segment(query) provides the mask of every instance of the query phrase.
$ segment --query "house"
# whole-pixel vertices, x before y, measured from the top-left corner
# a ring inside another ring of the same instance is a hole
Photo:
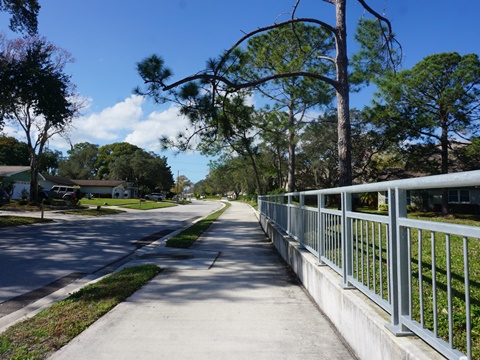
[[[127,185],[126,181],[102,180],[72,180],[75,184],[81,187],[81,191],[85,194],[91,194],[95,197],[110,198],[118,198],[131,197],[129,196],[125,196]]]
[[[448,201],[451,211],[457,213],[476,214],[480,215],[480,183],[479,186],[471,187],[453,188],[449,188],[448,193]],[[442,203],[442,189],[419,189],[415,190],[407,191],[407,205],[413,206],[421,211],[432,211],[440,212]],[[398,180],[425,176],[425,174],[421,174],[409,172],[402,169],[386,169],[378,179],[378,181]],[[387,192],[382,192],[378,194],[378,205],[389,203]]]
[[[118,180],[80,180],[70,179],[58,176],[44,175],[45,180],[42,185],[45,189],[49,189],[54,185],[61,185],[76,186],[80,187],[82,193],[87,194],[91,194],[95,197],[106,198],[129,198],[138,196],[136,188],[129,186],[126,181]]]
[[[0,166],[0,178],[6,178],[14,183],[13,184],[12,188],[9,192],[12,199],[20,199],[23,197],[28,197],[30,189],[30,166]],[[46,179],[39,173],[39,183]]]
[[[46,190],[50,190],[55,185],[78,186],[84,194],[91,194],[96,197],[115,198],[138,198],[138,188],[125,181],[107,180],[76,180],[63,177],[44,174],[39,174],[39,188]],[[11,194],[11,199],[21,199],[23,195],[28,194],[30,187],[30,166],[0,166],[0,178],[7,178],[13,182]]]

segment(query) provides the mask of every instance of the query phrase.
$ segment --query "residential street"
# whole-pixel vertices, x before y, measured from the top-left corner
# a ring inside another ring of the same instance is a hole
[[[186,205],[145,211],[133,210],[120,214],[96,217],[67,215],[45,212],[45,218],[53,218],[54,222],[27,226],[0,228],[0,318],[11,312],[12,303],[31,302],[50,290],[61,287],[76,279],[95,272],[126,257],[142,246],[186,225],[195,219],[202,217],[221,207],[221,202],[205,201],[195,201],[190,205]],[[0,209],[0,214],[7,214],[7,212]]]

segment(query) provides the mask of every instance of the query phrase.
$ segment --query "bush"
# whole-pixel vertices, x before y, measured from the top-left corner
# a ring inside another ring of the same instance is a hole
[[[388,211],[388,204],[379,204],[378,209],[380,211]]]
[[[268,192],[268,195],[270,195],[285,194],[286,192],[287,191],[283,188],[278,188],[280,189],[276,189]]]
[[[418,207],[415,205],[407,205],[407,212],[418,212]]]

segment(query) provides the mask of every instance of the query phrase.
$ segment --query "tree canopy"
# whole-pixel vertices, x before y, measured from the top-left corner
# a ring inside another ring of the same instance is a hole
[[[145,59],[138,64],[138,71],[144,82],[143,89],[138,88],[136,92],[150,97],[158,102],[173,101],[183,106],[190,106],[198,93],[198,87],[202,85],[209,90],[210,100],[206,97],[202,98],[202,105],[206,111],[204,116],[211,117],[217,104],[216,96],[224,97],[229,94],[244,89],[251,89],[266,83],[282,79],[308,78],[314,81],[319,81],[332,87],[336,93],[338,121],[338,133],[339,185],[350,185],[352,180],[351,165],[351,134],[349,112],[350,70],[347,52],[347,31],[346,16],[347,0],[327,0],[335,9],[335,25],[316,18],[296,18],[296,11],[302,0],[297,0],[290,20],[259,28],[244,35],[228,50],[217,59],[208,60],[206,70],[198,72],[194,75],[169,83],[173,73],[166,65],[162,57],[155,55]],[[311,25],[322,29],[331,35],[336,48],[333,54],[320,57],[327,66],[317,66],[313,69],[286,68],[278,68],[270,73],[246,78],[239,76],[239,66],[244,52],[238,50],[245,42],[259,35],[271,31],[291,27],[295,24]],[[369,40],[360,45],[369,44],[369,51],[365,51],[363,55],[375,55],[373,61],[382,64],[396,65],[396,61],[402,57],[392,49],[396,41],[389,21],[370,7],[364,0],[358,1],[368,14],[373,15],[377,27],[368,30]],[[377,36],[371,36],[374,29]],[[333,68],[333,72],[328,71]]]
[[[426,57],[412,68],[386,77],[379,82],[379,90],[378,97],[371,112],[373,118],[389,136],[395,136],[400,140],[409,140],[403,146],[409,149],[410,156],[416,155],[415,162],[421,161],[430,164],[432,173],[448,173],[451,166],[449,151],[458,145],[468,141],[477,134],[480,117],[480,61],[477,54],[469,54],[462,56],[455,52],[430,55]]]
[[[30,195],[32,199],[36,198],[37,190],[37,177],[43,152],[49,139],[56,134],[62,134],[66,133],[72,121],[79,112],[81,105],[75,97],[75,88],[68,75],[64,74],[64,66],[73,59],[69,53],[49,42],[44,38],[34,36],[8,40],[4,37],[0,38],[0,101],[0,121],[9,121],[24,133],[29,151],[30,165],[32,174],[31,178]]]
[[[12,31],[16,31],[27,32],[28,34],[33,35],[37,33],[38,21],[37,19],[40,7],[38,0],[0,0],[0,11],[6,12],[11,15],[9,26]]]

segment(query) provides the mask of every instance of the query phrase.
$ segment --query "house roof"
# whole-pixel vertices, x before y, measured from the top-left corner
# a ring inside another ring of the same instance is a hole
[[[30,170],[30,167],[28,166],[0,166],[0,176],[10,176]]]
[[[121,185],[126,185],[126,181],[108,180],[78,180],[57,176],[48,175],[44,175],[45,179],[54,183],[62,185],[72,186],[76,185],[80,186],[103,187],[115,187]]]
[[[126,181],[108,180],[71,180],[75,185],[84,186],[106,187],[115,187],[121,185],[126,185]]]
[[[409,171],[406,170],[402,168],[390,168],[382,170],[377,179],[378,182],[380,182],[392,180],[398,180],[414,178],[418,177],[427,176],[427,174]]]
[[[42,175],[44,176],[45,180],[52,182],[56,184],[63,185],[72,186],[76,184],[71,180],[67,178],[59,176],[57,176],[51,175],[47,174]]]

